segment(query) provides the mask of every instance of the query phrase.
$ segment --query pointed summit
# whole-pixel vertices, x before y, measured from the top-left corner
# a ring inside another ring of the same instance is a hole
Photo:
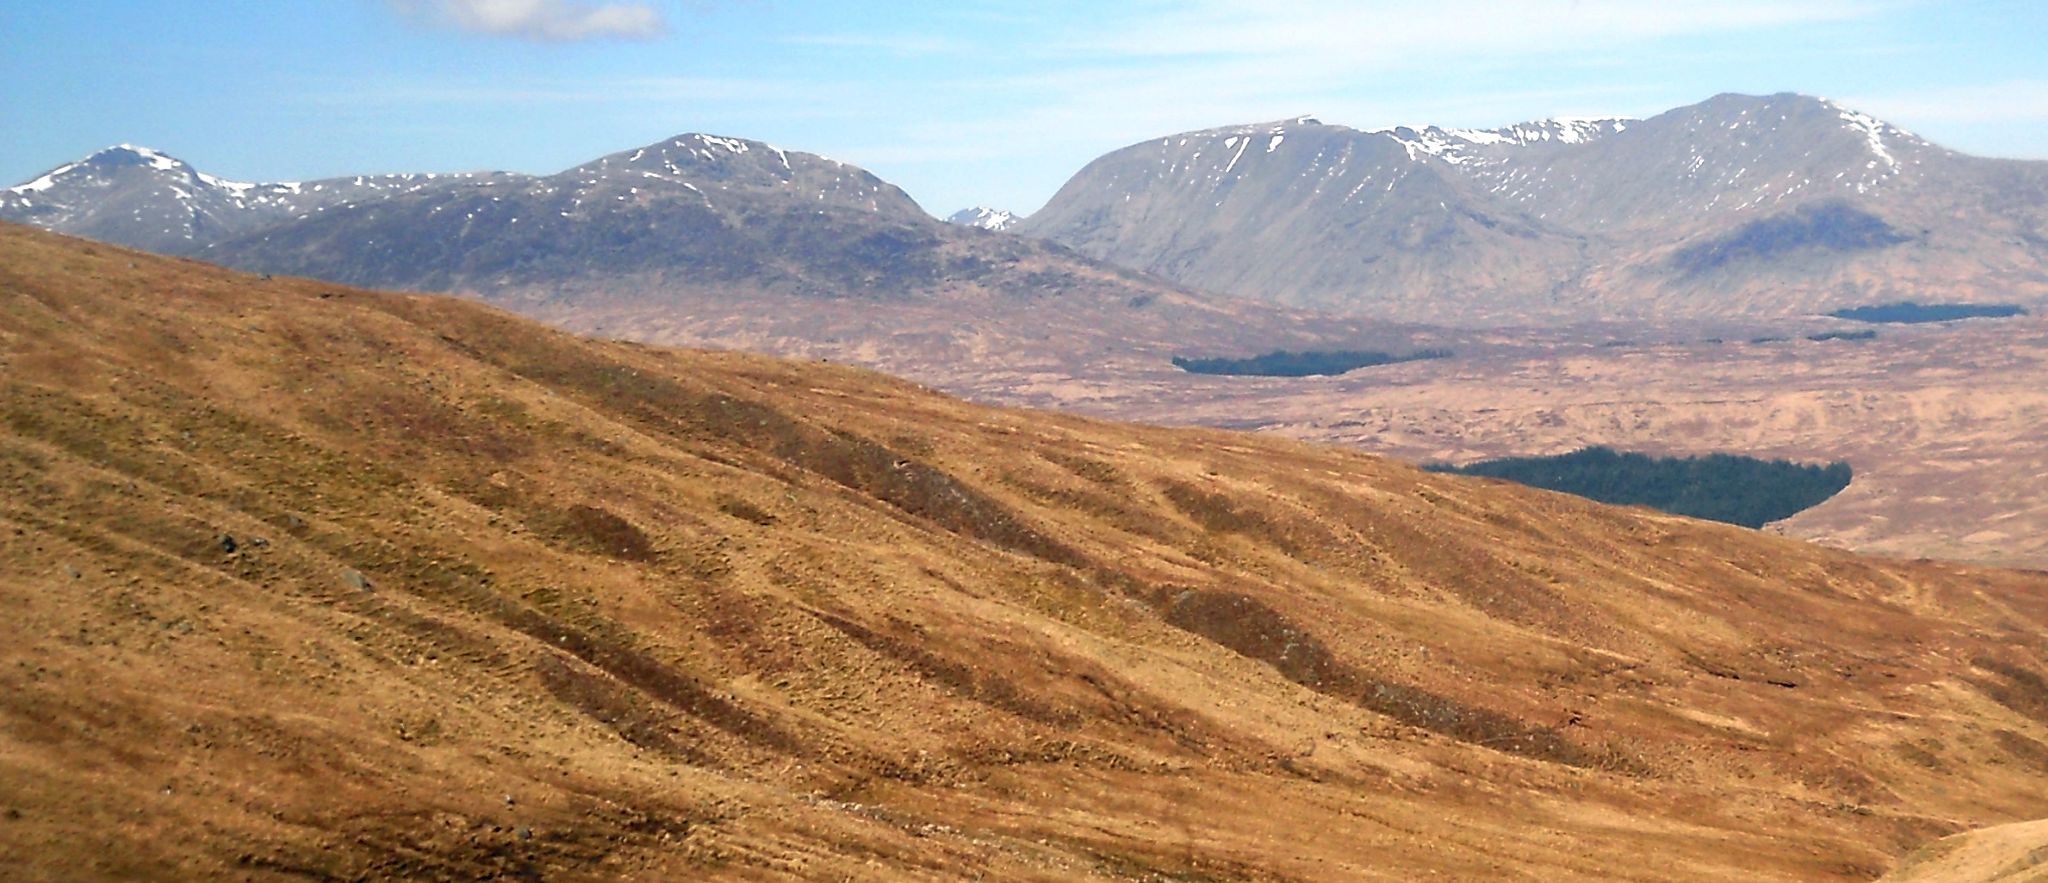
[[[182,161],[153,149],[124,143],[99,150],[81,160],[56,167],[29,181],[6,189],[3,193],[19,197],[25,197],[54,190],[67,185],[93,179],[104,180],[129,169],[186,174],[191,168]]]
[[[159,171],[180,172],[191,168],[188,164],[163,152],[147,147],[124,143],[97,151],[83,161],[82,165],[107,167],[142,166]]]

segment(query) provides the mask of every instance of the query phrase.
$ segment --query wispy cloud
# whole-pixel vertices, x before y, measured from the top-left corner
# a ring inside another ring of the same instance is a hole
[[[1406,62],[1422,58],[1504,52],[1553,55],[1616,42],[1705,35],[1769,27],[1862,18],[1898,5],[1880,0],[1679,0],[1649,4],[1635,0],[1390,0],[1368,3],[1315,0],[1281,4],[1253,0],[1192,0],[1153,5],[1122,27],[1099,29],[1068,42],[1074,50],[1134,56],[1172,57],[1252,55],[1293,58],[1351,66]]]
[[[444,81],[431,83],[357,79],[325,83],[303,96],[309,101],[324,105],[491,104],[717,104],[750,103],[784,107],[847,101],[862,94],[856,86],[792,79],[699,77],[629,77],[625,78],[567,80],[543,78]]]
[[[1995,83],[1915,90],[1891,94],[1844,98],[1841,103],[1887,118],[1914,124],[1937,123],[2000,123],[2048,121],[2048,80],[2012,80]]]
[[[831,33],[827,34],[806,34],[787,37],[783,42],[799,46],[879,52],[900,57],[962,54],[971,51],[972,47],[966,42],[948,37],[910,34]]]
[[[1397,91],[1364,86],[1401,77],[1445,78],[1566,63],[1608,52],[1631,52],[1650,42],[1867,18],[1897,6],[1896,0],[1674,0],[1653,4],[1630,0],[1388,0],[1372,3],[1320,0],[1275,4],[1261,0],[1168,0],[1054,39],[1043,51],[1066,57],[1054,72],[1018,80],[961,84],[976,90],[1015,90],[1003,105],[1021,142],[1036,140],[1026,133],[1047,123],[1134,139],[1172,130],[1314,111],[1331,121],[1371,126],[1459,108],[1410,108]],[[1464,108],[1476,115],[1511,102],[1481,99]],[[1442,119],[1459,124],[1506,124],[1516,119]],[[1574,106],[1559,112],[1590,112],[1617,108]]]
[[[939,83],[918,85],[932,104],[950,108],[943,121],[907,120],[854,155],[876,162],[1010,161],[1018,168],[1073,168],[1108,149],[1177,131],[1312,113],[1326,121],[1364,127],[1416,123],[1489,126],[1520,122],[1535,104],[1543,115],[1641,114],[1669,106],[1657,84],[1640,80],[1586,87],[1542,74],[1583,64],[1624,66],[1708,40],[1876,18],[1910,0],[1499,0],[1297,0],[1151,0],[1106,5],[1095,15],[1016,47],[984,68]]]
[[[389,0],[402,13],[422,21],[477,34],[542,42],[573,42],[610,39],[645,40],[665,33],[667,26],[659,10],[645,2],[616,2],[592,3],[575,0]]]

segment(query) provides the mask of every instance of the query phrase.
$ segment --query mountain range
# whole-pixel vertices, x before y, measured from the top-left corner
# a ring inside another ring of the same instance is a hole
[[[605,157],[557,174],[388,175],[291,184],[230,183],[148,148],[115,147],[0,193],[0,219],[258,270],[387,287],[461,291],[526,303],[673,306],[677,292],[734,291],[879,300],[940,298],[967,290],[1004,297],[1045,290],[1048,277],[1118,279],[1102,297],[1127,302],[1176,285],[1283,307],[1448,325],[1782,317],[1898,300],[2048,304],[2048,163],[1962,156],[1860,112],[1804,95],[1724,95],[1646,119],[1558,119],[1487,130],[1399,127],[1368,132],[1306,118],[1169,135],[1113,152],[1089,164],[1030,218],[973,208],[938,223],[899,189],[853,166],[744,139],[692,134]],[[975,238],[973,226],[1030,237]]]
[[[1751,531],[1417,469],[1354,451],[1218,430],[1179,430],[973,405],[850,367],[584,339],[470,301],[248,275],[0,223],[0,746],[0,855],[11,879],[1329,880],[1333,879],[1870,880],[1936,837],[2048,814],[2048,575],[1865,557]],[[2014,863],[2041,849],[2039,828],[1996,828],[1919,854],[1924,870],[1979,847]]]
[[[0,196],[0,217],[126,245],[258,269],[387,287],[491,293],[591,279],[666,278],[675,285],[882,298],[910,298],[955,281],[980,281],[995,271],[989,260],[952,244],[981,241],[932,219],[899,189],[854,166],[746,139],[692,134],[599,158],[556,174],[389,175],[298,183],[239,183],[211,176],[157,150],[123,145],[53,170]]]
[[[683,135],[553,174],[390,174],[270,185],[225,181],[147,148],[112,148],[0,192],[0,219],[258,270],[422,291],[467,291],[492,298],[656,302],[679,291],[737,290],[891,300],[965,288],[1019,294],[1045,285],[1005,270],[1027,257],[1069,277],[1116,277],[1093,259],[1194,289],[1287,307],[1451,326],[1704,318],[1764,319],[1904,300],[2048,304],[2048,163],[1965,157],[1862,113],[1801,94],[1723,95],[1649,119],[1555,119],[1495,129],[1408,127],[1362,131],[1305,117],[1151,138],[1090,163],[1028,220],[993,209],[967,209],[938,224],[898,188],[856,167],[738,137]],[[1003,229],[1074,250],[971,237],[963,227]],[[1145,282],[1109,297],[1144,297]]]
[[[145,147],[114,147],[8,191],[0,216],[249,270],[395,289],[457,293],[502,305],[573,330],[657,343],[755,349],[805,357],[853,360],[962,391],[1021,390],[1098,365],[1165,366],[1175,353],[1325,346],[1409,348],[1412,332],[1386,323],[1319,318],[1193,290],[1085,256],[1058,244],[931,218],[901,190],[852,165],[747,139],[691,134],[608,155],[553,175],[392,176],[281,184],[227,182]]]
[[[1645,119],[1561,119],[1487,130],[1400,127],[1366,132],[1307,118],[1182,133],[1132,145],[1093,161],[1015,230],[1202,289],[1279,304],[1451,324],[1781,316],[1908,299],[2038,305],[2048,301],[2048,162],[1987,159],[1956,154],[1870,116],[1814,97],[1724,95]]]

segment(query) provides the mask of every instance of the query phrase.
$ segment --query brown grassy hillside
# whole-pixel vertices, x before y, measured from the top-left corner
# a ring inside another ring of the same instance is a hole
[[[1890,874],[1883,878],[1885,883],[2041,883],[2048,880],[2048,820],[2006,824],[1945,838],[1912,853]]]
[[[1754,533],[1415,470],[1357,453],[1218,432],[1156,429],[977,407],[851,368],[586,341],[466,302],[253,277],[0,227],[0,781],[0,861],[15,878],[1080,879],[1865,879],[1927,840],[1972,826],[2048,815],[2048,576],[1877,561]]]

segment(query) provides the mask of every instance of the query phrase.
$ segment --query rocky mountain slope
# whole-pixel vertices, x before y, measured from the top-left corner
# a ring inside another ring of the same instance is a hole
[[[1724,95],[1643,120],[1554,120],[1494,130],[1394,129],[1366,132],[1304,119],[1185,133],[1133,145],[1092,162],[1016,231],[1069,244],[1085,253],[1201,288],[1277,303],[1455,324],[1713,316],[1768,317],[1903,299],[2048,303],[2048,163],[1984,159],[1956,154],[1864,114],[1804,95],[1763,96]]]
[[[1869,879],[1924,841],[1969,827],[2048,815],[2047,576],[1861,558],[1771,536],[1413,469],[1353,452],[1222,432],[1160,429],[966,405],[862,370],[578,339],[470,302],[236,274],[7,226],[0,228],[0,617],[0,856],[14,877],[845,879]]]

